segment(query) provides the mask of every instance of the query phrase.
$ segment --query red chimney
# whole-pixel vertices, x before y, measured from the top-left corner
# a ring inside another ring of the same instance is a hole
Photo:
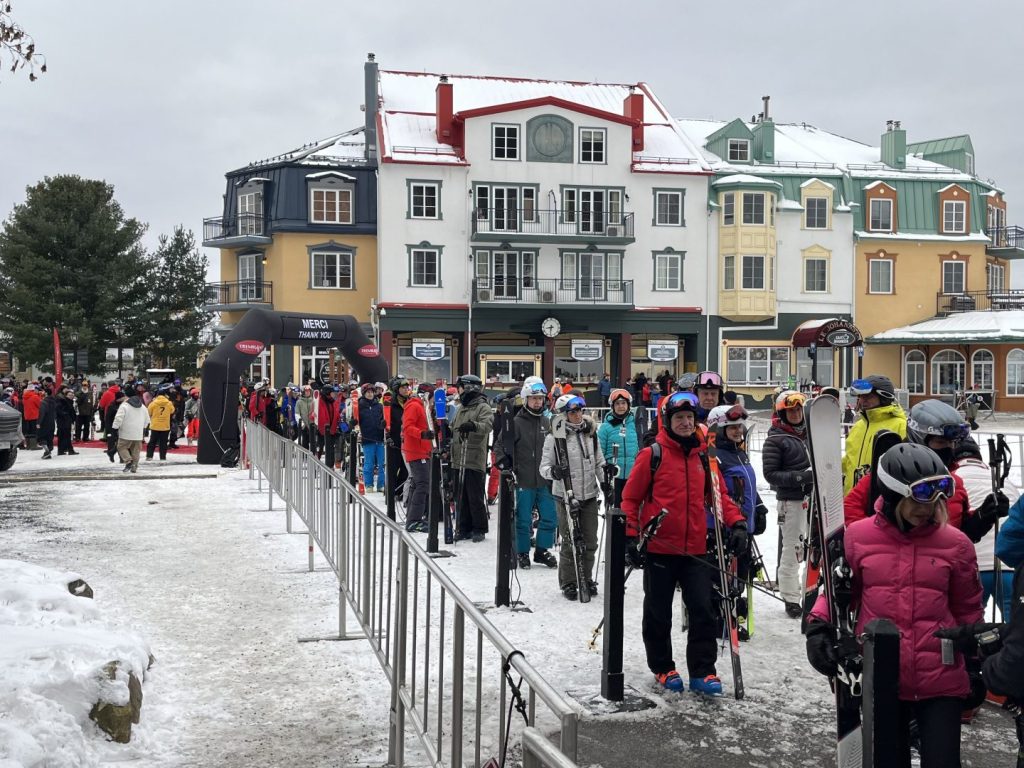
[[[453,109],[453,87],[446,76],[442,75],[436,89],[436,136],[438,143],[452,145]]]
[[[629,95],[624,99],[623,113],[625,117],[633,119],[639,122],[632,129],[632,151],[642,151],[644,147],[644,98],[642,93],[636,93],[631,85]]]

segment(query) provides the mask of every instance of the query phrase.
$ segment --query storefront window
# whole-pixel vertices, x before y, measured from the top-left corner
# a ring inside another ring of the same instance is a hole
[[[434,360],[420,360],[412,355],[412,346],[399,346],[398,371],[401,375],[418,382],[436,383],[440,381],[448,382],[452,381],[452,347],[446,344],[444,348],[444,357]]]
[[[832,347],[825,347],[817,349],[817,356],[816,377],[812,377],[812,361],[808,348],[798,348],[797,353],[797,378],[799,383],[803,385],[809,385],[812,379],[817,386],[832,386],[834,382],[833,373],[834,359]]]
[[[953,394],[962,389],[965,379],[965,359],[961,354],[953,350],[943,350],[934,355],[931,362],[932,378],[932,395]]]
[[[301,383],[305,384],[315,379],[320,384],[326,383],[329,379],[330,351],[328,347],[301,346],[300,351],[300,365]],[[341,356],[336,353],[335,360],[335,367],[340,369]]]
[[[266,349],[252,362],[249,368],[249,380],[255,382],[270,378],[270,351]]]
[[[541,374],[540,363],[535,356],[524,357],[500,358],[488,358],[483,362],[485,384],[508,384],[522,382],[526,377]]]
[[[726,377],[728,384],[743,385],[772,385],[785,383],[789,376],[789,359],[790,351],[788,347],[753,347],[729,346],[727,356]]]

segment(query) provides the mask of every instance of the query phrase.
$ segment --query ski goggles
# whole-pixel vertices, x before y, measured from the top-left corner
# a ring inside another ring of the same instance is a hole
[[[729,410],[725,415],[724,423],[727,425],[748,419],[748,413],[743,406],[737,405]]]
[[[581,411],[585,408],[586,404],[583,398],[578,396],[576,396],[563,405],[563,410],[565,413],[569,413]]]
[[[866,379],[857,379],[852,382],[849,388],[850,393],[856,396],[863,396],[871,394],[875,389],[873,383]]]
[[[547,396],[547,387],[541,382],[536,382],[525,387],[524,397],[535,396]]]
[[[912,419],[908,419],[908,427],[913,429],[927,436],[934,437],[940,437],[952,442],[957,442],[961,441],[970,435],[971,431],[969,424],[963,422],[955,424],[947,424],[940,427],[931,426],[927,427],[921,425]]]
[[[807,398],[803,393],[796,392],[792,392],[779,398],[776,403],[776,410],[786,410],[793,408],[803,407]]]
[[[683,410],[687,410],[696,413],[699,407],[699,402],[697,397],[693,393],[687,392],[677,392],[661,400],[661,410],[663,414]]]
[[[609,405],[613,404],[617,400],[623,400],[629,403],[632,403],[632,396],[626,389],[618,388],[611,391],[608,399]]]
[[[723,382],[721,377],[717,372],[711,371],[705,371],[698,374],[694,383],[694,388],[723,388]]]
[[[887,472],[880,463],[877,468],[879,479],[887,488],[900,494],[905,497],[909,497],[918,502],[925,503],[933,502],[940,498],[950,498],[955,490],[955,483],[951,475],[940,475],[920,479],[908,485],[898,480]]]

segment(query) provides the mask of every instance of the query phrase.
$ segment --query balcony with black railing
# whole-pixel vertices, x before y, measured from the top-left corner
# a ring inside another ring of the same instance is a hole
[[[937,293],[936,315],[941,316],[962,312],[975,311],[991,311],[1024,310],[1024,290],[1016,289],[995,289],[983,291],[967,291],[959,293]]]
[[[247,309],[254,306],[258,306],[267,309],[273,309],[273,282],[248,280],[206,283],[206,291],[204,305],[208,311],[234,311]]]
[[[239,213],[229,217],[221,216],[205,218],[203,222],[203,247],[239,247],[271,244],[272,240],[269,234],[266,219],[262,213]]]
[[[575,240],[622,245],[635,242],[633,212],[611,211],[596,209],[536,209],[528,207],[474,208],[471,214],[473,239],[477,241],[504,242],[564,242]]]
[[[986,247],[986,252],[990,255],[1002,258],[1011,259],[1024,258],[1024,227],[1018,226],[987,227],[985,233],[991,241]]]
[[[579,279],[539,279],[528,277],[493,277],[473,280],[473,302],[478,305],[585,305],[633,307],[633,280],[587,278]]]

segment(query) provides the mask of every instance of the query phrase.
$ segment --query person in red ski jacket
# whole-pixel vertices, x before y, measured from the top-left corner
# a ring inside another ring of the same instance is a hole
[[[329,469],[335,466],[337,451],[338,435],[339,431],[338,410],[335,402],[333,388],[326,385],[322,390],[318,403],[318,429],[324,448],[324,462]]]
[[[677,392],[664,399],[663,424],[653,445],[639,451],[622,493],[622,509],[627,516],[626,531],[630,541],[627,559],[635,567],[644,567],[644,592],[643,635],[648,665],[660,685],[671,691],[683,691],[683,683],[676,669],[671,642],[672,610],[677,584],[682,586],[684,603],[689,615],[686,657],[691,690],[714,695],[722,694],[722,685],[716,673],[717,612],[713,599],[717,565],[706,560],[708,549],[708,509],[712,484],[717,483],[730,549],[734,552],[744,551],[749,543],[745,516],[731,500],[723,478],[707,455],[707,443],[696,426],[699,405],[696,395],[688,392]],[[669,511],[642,553],[638,538],[646,525],[663,509]],[[661,455],[656,468],[652,469],[652,455]]]
[[[409,468],[409,478],[406,499],[406,529],[411,532],[427,532],[427,519],[430,479],[430,460],[433,448],[434,433],[428,420],[424,398],[432,397],[433,389],[429,384],[421,383],[415,396],[409,397],[405,405],[402,421],[402,454]]]
[[[23,393],[23,431],[28,449],[33,450],[38,448],[37,435],[37,425],[42,397],[34,383],[28,385]]]

